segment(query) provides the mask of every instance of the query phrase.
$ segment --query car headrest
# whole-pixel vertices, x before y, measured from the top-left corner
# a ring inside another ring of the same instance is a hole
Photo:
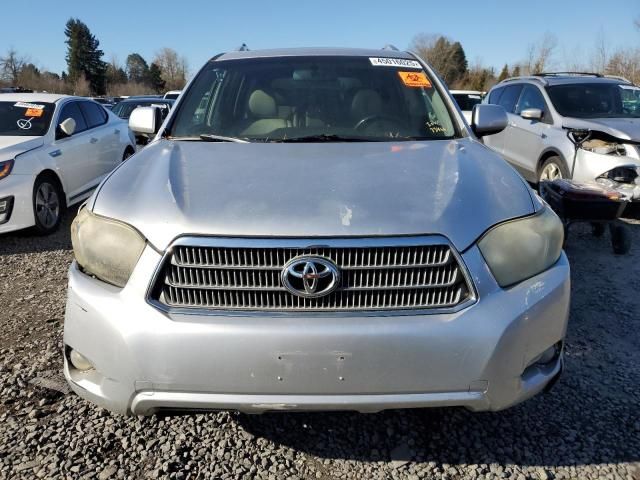
[[[259,118],[273,118],[277,117],[277,106],[274,98],[262,90],[255,90],[249,97],[248,107],[252,115]]]
[[[364,118],[373,115],[380,114],[382,110],[382,100],[379,94],[373,90],[367,89],[360,90],[354,95],[351,106],[352,115],[356,118]]]

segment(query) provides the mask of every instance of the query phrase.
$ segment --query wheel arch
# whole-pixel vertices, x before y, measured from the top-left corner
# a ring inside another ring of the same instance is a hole
[[[536,167],[536,176],[540,176],[540,170],[543,164],[551,157],[558,156],[564,165],[569,173],[571,170],[570,166],[567,161],[567,160],[560,150],[553,147],[548,147],[543,151],[538,160]]]
[[[45,168],[36,175],[34,179],[34,187],[37,180],[41,178],[49,178],[57,183],[62,193],[62,199],[64,202],[64,206],[66,207],[68,202],[67,195],[66,191],[64,187],[64,184],[58,174],[53,170],[49,168]]]

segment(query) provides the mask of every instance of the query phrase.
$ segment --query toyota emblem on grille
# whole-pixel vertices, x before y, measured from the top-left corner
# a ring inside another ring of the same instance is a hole
[[[294,258],[286,264],[282,272],[281,277],[282,283],[287,290],[293,294],[301,297],[310,298],[322,297],[331,293],[338,287],[340,279],[340,274],[336,265],[330,260],[324,257],[312,256],[304,256]]]

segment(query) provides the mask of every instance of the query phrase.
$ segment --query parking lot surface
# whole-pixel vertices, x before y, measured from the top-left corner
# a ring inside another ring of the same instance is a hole
[[[433,478],[510,478],[523,479],[582,478],[640,479],[640,222],[630,223],[634,244],[628,256],[613,256],[607,238],[594,238],[587,227],[575,227],[566,250],[572,265],[572,307],[567,340],[565,373],[553,390],[506,411],[494,413],[473,413],[459,409],[406,410],[372,414],[338,413],[241,415],[234,413],[219,413],[126,418],[109,413],[82,400],[68,391],[61,372],[61,357],[67,269],[72,257],[69,229],[71,220],[68,215],[60,231],[51,237],[32,237],[27,234],[0,235],[0,478],[230,478],[368,479]]]

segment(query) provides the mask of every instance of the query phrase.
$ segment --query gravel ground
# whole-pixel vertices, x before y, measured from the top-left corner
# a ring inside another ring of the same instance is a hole
[[[475,414],[459,409],[395,411],[367,415],[347,413],[246,415],[227,413],[123,418],[91,405],[68,392],[61,373],[61,355],[67,267],[71,259],[68,218],[58,235],[36,239],[25,234],[0,236],[0,478],[269,478],[329,479],[340,478],[390,479],[403,478],[501,478],[534,479],[575,478],[640,479],[640,342],[640,223],[631,224],[635,244],[629,256],[611,256],[607,238],[594,239],[585,228],[573,231],[567,251],[572,263],[573,301],[566,351],[566,372],[557,386],[550,392],[504,412]]]

